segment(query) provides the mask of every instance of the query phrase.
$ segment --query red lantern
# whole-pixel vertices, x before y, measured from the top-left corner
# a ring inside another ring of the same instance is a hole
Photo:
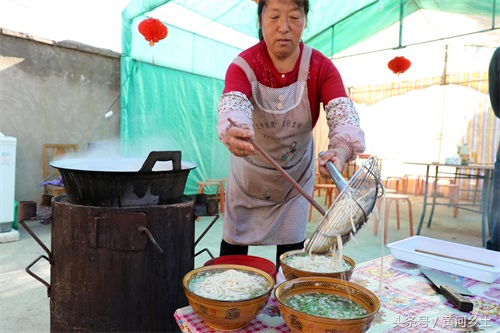
[[[388,68],[393,71],[394,74],[401,74],[403,73],[410,68],[411,64],[411,62],[403,56],[399,57],[396,57],[388,62]]]
[[[149,18],[144,20],[139,24],[138,29],[139,31],[145,38],[149,43],[152,47],[157,42],[167,37],[168,31],[167,27],[159,20],[153,18]]]

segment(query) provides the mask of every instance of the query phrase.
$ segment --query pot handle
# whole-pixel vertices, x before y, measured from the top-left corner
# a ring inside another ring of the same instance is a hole
[[[181,162],[181,151],[151,151],[142,166],[139,172],[151,172],[156,162],[161,161],[172,161],[173,171],[179,171],[182,169]]]
[[[138,231],[140,232],[144,232],[153,244],[155,247],[158,253],[163,254],[163,250],[162,249],[156,241],[153,236],[151,232],[145,227],[141,225],[138,225]]]
[[[51,260],[48,257],[44,255],[40,255],[38,258],[33,261],[30,265],[25,268],[25,271],[30,275],[39,281],[47,287],[47,296],[50,297],[50,294],[51,288],[50,284],[40,277],[34,273],[30,270],[33,265],[37,263],[41,258],[46,259],[50,264]]]
[[[29,233],[48,255],[48,259],[47,259],[51,265],[54,263],[53,258],[53,256],[51,252],[45,245],[36,235],[27,225],[24,221],[25,220],[19,220],[19,222],[26,230]]]
[[[45,251],[48,255],[49,256],[42,255],[37,258],[31,264],[25,268],[25,271],[30,275],[42,283],[47,287],[47,296],[50,297],[50,294],[51,288],[50,284],[34,273],[30,270],[33,265],[43,258],[47,260],[51,266],[55,263],[54,262],[53,256],[51,252],[36,235],[27,225],[24,221],[24,219],[18,221],[35,240]]]

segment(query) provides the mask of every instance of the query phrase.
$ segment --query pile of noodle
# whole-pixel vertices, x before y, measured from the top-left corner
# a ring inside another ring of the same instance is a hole
[[[218,272],[205,274],[192,280],[189,285],[189,289],[194,293],[202,297],[217,300],[240,300],[249,299],[265,294],[269,289],[269,283],[265,278],[257,274],[253,274],[238,270],[233,269],[230,269]]]
[[[294,255],[286,257],[285,263],[289,266],[302,271],[320,273],[332,273],[346,271],[351,269],[351,265],[343,260],[343,258],[339,260],[338,265],[340,267],[335,267],[336,263],[330,255],[315,255],[311,256],[307,255]]]

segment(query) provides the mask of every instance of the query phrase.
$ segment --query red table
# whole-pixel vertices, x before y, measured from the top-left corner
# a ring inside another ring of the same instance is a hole
[[[369,331],[370,333],[381,332],[417,332],[421,333],[452,332],[481,332],[496,333],[500,332],[500,278],[491,284],[453,275],[452,276],[477,296],[469,298],[474,304],[474,310],[468,313],[459,311],[432,287],[430,282],[423,276],[417,265],[396,259],[390,255],[374,260],[358,264],[350,281],[360,284],[375,293],[380,299],[381,307]],[[266,306],[256,319],[244,328],[231,332],[236,333],[258,332],[263,333],[290,333],[281,316],[275,298],[271,297]],[[176,311],[174,315],[177,322],[182,331],[186,333],[209,333],[216,332],[204,324],[200,317],[196,315],[191,307],[187,306]],[[381,271],[383,271],[382,283],[380,281]]]

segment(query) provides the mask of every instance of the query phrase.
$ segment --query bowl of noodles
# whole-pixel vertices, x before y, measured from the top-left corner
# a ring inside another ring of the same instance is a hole
[[[267,273],[259,269],[243,265],[221,264],[200,267],[189,272],[183,277],[183,289],[190,305],[194,311],[207,325],[216,330],[236,330],[244,327],[257,317],[268,301],[275,284],[274,279]]]
[[[351,258],[344,255],[341,260],[331,254],[309,254],[301,250],[293,250],[285,253],[280,256],[280,265],[283,271],[284,277],[288,280],[303,277],[317,276],[337,278],[349,281],[356,266],[355,261]]]
[[[283,319],[290,330],[295,333],[336,332],[362,333],[368,330],[380,308],[380,302],[377,296],[369,290],[355,283],[339,279],[327,277],[304,277],[285,281],[276,287],[275,296]]]

